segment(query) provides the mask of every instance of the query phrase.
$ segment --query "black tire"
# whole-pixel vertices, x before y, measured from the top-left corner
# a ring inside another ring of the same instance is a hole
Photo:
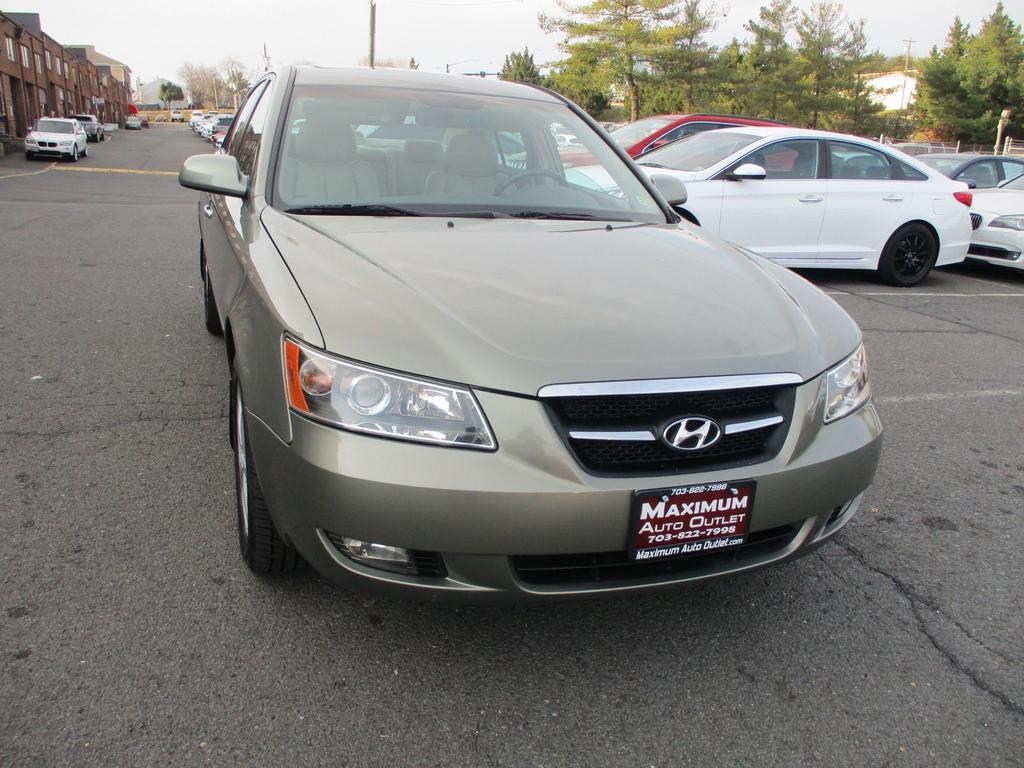
[[[89,140],[87,140],[85,148],[83,152],[82,156],[86,158],[89,156],[88,141]]]
[[[30,161],[34,161],[36,158],[36,153],[27,151],[25,152],[26,160]]]
[[[77,142],[73,147],[71,155],[69,156],[70,162],[77,163],[79,158],[79,154],[77,144]]]
[[[887,284],[899,287],[910,287],[918,284],[926,278],[935,264],[938,254],[938,242],[932,230],[923,224],[911,223],[900,228],[891,236],[882,251],[879,262],[878,271],[879,278]]]
[[[278,533],[269,512],[253,459],[247,428],[241,388],[236,376],[232,376],[231,418],[234,429],[234,444],[238,529],[241,554],[248,568],[257,574],[276,575],[290,573],[302,565],[301,557]]]
[[[207,331],[212,334],[218,336],[222,335],[223,331],[215,298],[213,293],[208,271],[204,262],[203,271],[203,302],[204,324]]]

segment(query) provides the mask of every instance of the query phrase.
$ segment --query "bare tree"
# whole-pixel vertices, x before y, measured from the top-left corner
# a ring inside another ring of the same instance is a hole
[[[201,107],[211,100],[212,92],[208,68],[202,65],[191,62],[185,62],[178,72],[179,77],[183,83],[191,103],[196,107]]]

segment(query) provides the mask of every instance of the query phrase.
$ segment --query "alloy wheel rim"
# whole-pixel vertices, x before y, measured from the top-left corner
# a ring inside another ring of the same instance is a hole
[[[235,421],[235,430],[236,460],[239,483],[238,490],[240,513],[240,523],[243,539],[247,541],[249,534],[249,514],[246,453],[244,418],[244,406],[240,390],[236,388]]]
[[[921,233],[911,233],[904,237],[897,246],[895,264],[897,272],[904,277],[917,277],[926,267],[930,256],[926,239]]]

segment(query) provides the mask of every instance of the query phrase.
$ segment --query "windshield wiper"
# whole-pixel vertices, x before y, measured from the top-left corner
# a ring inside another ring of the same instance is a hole
[[[445,217],[460,218],[495,218],[498,216],[492,211],[482,210],[460,211],[424,212],[383,204],[322,204],[288,209],[284,212],[299,215],[373,216]]]
[[[659,168],[667,168],[667,166],[658,163],[650,162],[639,162],[639,165],[650,167]]]
[[[627,218],[603,216],[598,217],[592,214],[568,212],[535,210],[524,210],[517,212],[508,214],[511,218],[532,219],[575,220],[593,220],[597,219],[611,221],[631,221]]]
[[[288,209],[285,213],[300,215],[347,215],[360,216],[364,215],[379,216],[422,216],[419,212],[394,206],[379,204],[321,204]]]

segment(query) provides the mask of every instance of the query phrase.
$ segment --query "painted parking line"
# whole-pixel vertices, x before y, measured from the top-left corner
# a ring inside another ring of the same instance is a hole
[[[996,397],[1019,397],[1024,395],[1024,390],[1018,389],[996,389],[992,390],[980,390],[960,392],[940,393],[929,393],[910,395],[877,396],[873,399],[882,404],[888,404],[965,399]]]
[[[56,163],[50,163],[48,166],[37,171],[17,173],[2,175],[0,175],[0,179],[22,177],[38,175],[46,172],[55,167]]]
[[[961,298],[984,297],[1024,297],[1024,292],[995,292],[973,293],[951,292],[920,292],[911,290],[907,291],[879,292],[857,292],[833,290],[828,290],[824,292],[830,295],[858,296],[869,297],[900,296],[907,297],[950,297]]]
[[[63,172],[103,173],[145,175],[168,176],[178,176],[178,171],[165,171],[151,170],[93,167],[59,166],[53,166],[53,170]]]

